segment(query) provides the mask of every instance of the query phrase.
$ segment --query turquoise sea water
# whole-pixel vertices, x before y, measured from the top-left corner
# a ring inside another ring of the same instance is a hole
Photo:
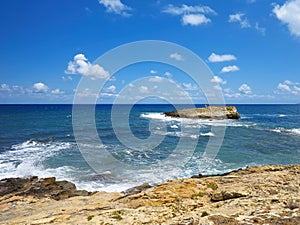
[[[89,148],[100,153],[104,150],[108,152],[116,159],[130,165],[138,163],[152,163],[152,167],[148,169],[137,169],[124,173],[123,168],[117,165],[113,171],[105,167],[105,162],[97,162],[101,171],[95,170],[85,161],[78,147],[74,137],[72,123],[72,105],[0,105],[0,179],[8,177],[21,177],[35,175],[43,177],[54,176],[61,180],[65,179],[74,182],[80,189],[94,190],[119,191],[145,182],[156,183],[175,177],[187,177],[198,173],[213,174],[225,172],[250,165],[275,164],[300,164],[300,105],[235,105],[243,118],[236,121],[217,121],[177,119],[166,118],[161,112],[174,110],[173,105],[136,105],[131,109],[129,119],[125,117],[124,113],[126,106],[119,106],[117,113],[118,121],[117,126],[123,137],[129,136],[129,132],[139,139],[144,140],[155,135],[163,140],[154,148],[145,144],[141,145],[138,151],[130,148],[116,137],[111,120],[111,105],[97,105],[95,109],[95,118],[98,134],[102,142],[101,146],[91,143]],[[203,152],[207,145],[210,138],[217,136],[212,131],[212,127],[219,127],[226,126],[224,139],[216,157],[212,159],[202,157]],[[177,165],[174,161],[174,167],[168,168],[170,170],[159,169],[155,166],[159,161],[167,158],[173,154],[180,154],[181,158],[190,158],[185,165]],[[185,153],[187,144],[197,142],[192,156]],[[185,145],[181,148],[179,153],[173,152],[180,140],[184,140]],[[83,134],[88,136],[90,131],[86,130]],[[130,130],[125,129],[129,123]],[[180,109],[186,106],[179,106]]]

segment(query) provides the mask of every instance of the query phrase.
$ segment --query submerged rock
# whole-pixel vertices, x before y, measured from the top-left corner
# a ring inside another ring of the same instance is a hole
[[[177,110],[170,112],[165,112],[164,115],[172,117],[188,118],[195,119],[237,119],[241,118],[235,106],[206,106],[208,107],[200,108],[193,108],[187,109]]]

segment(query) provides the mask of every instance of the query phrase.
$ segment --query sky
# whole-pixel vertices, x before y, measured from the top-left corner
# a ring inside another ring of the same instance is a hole
[[[210,0],[177,0],[173,1],[161,0],[138,1],[126,0],[11,0],[1,2],[0,15],[0,63],[0,104],[29,103],[72,103],[81,78],[88,78],[92,80],[108,80],[97,95],[98,103],[113,103],[123,88],[135,88],[136,92],[146,93],[157,88],[162,80],[168,80],[181,90],[184,95],[189,95],[195,103],[205,103],[203,93],[198,84],[185,73],[176,67],[156,62],[148,62],[133,64],[114,73],[104,66],[94,63],[96,59],[112,49],[128,43],[146,40],[156,40],[174,43],[188,49],[200,57],[213,73],[210,79],[213,89],[222,92],[227,104],[249,103],[254,104],[263,103],[300,103],[300,0],[232,0],[228,1]],[[190,63],[177,51],[165,56],[182,63]],[[147,77],[146,84],[133,85],[134,81]],[[164,91],[172,94],[171,86]],[[87,88],[83,94],[91,94]],[[153,49],[159,53],[161,49]]]

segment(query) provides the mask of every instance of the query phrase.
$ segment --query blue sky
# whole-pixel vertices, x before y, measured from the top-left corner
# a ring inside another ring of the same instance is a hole
[[[206,63],[213,73],[211,81],[217,90],[221,90],[227,103],[300,103],[300,0],[240,0],[220,1],[214,0],[192,1],[177,1],[89,0],[27,0],[2,1],[0,12],[1,33],[0,38],[1,60],[0,73],[0,103],[71,103],[78,84],[82,76],[88,76],[92,73],[98,73],[100,79],[113,75],[101,93],[99,102],[112,102],[120,90],[135,80],[147,76],[152,76],[158,81],[163,78],[172,80],[198,103],[202,103],[203,99],[197,97],[200,92],[192,81],[180,71],[175,68],[157,63],[146,63],[125,68],[116,74],[112,74],[100,65],[97,69],[92,62],[109,50],[126,43],[144,40],[161,40],[176,43],[193,51]],[[174,59],[181,56],[174,53]]]

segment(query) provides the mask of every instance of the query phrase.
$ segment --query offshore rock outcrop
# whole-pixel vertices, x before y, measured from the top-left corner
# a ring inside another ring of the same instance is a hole
[[[237,119],[241,118],[235,106],[206,106],[208,107],[200,108],[193,108],[187,109],[177,110],[170,112],[165,112],[164,115],[172,117],[188,118],[193,119]]]

